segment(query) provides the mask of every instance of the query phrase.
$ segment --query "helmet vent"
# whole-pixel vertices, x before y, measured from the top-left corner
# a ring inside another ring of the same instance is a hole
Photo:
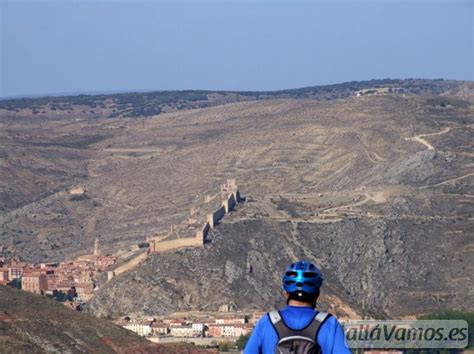
[[[305,278],[317,278],[318,275],[316,273],[312,272],[304,272],[303,275]]]

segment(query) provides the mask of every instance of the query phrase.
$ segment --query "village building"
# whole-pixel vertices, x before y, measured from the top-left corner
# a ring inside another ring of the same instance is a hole
[[[137,321],[133,320],[124,325],[123,327],[136,333],[141,336],[149,336],[151,332],[151,326],[153,322],[154,321]]]
[[[207,332],[209,337],[222,337],[223,335],[223,325],[213,324],[209,324]]]
[[[219,315],[216,319],[215,323],[218,324],[222,325],[233,324],[245,324],[246,320],[245,315],[239,314],[232,314],[226,315],[228,314],[224,315]]]
[[[170,328],[170,333],[172,336],[179,337],[192,337],[198,334],[191,324],[184,324],[186,325],[172,326]]]
[[[40,268],[42,269],[53,270],[59,266],[59,264],[54,262],[49,262],[51,263],[40,263]]]
[[[186,319],[184,318],[166,318],[162,321],[165,323],[170,325],[170,326],[174,325],[176,326],[181,325],[186,323]]]
[[[69,281],[61,281],[59,282],[53,282],[53,284],[50,288],[49,284],[51,284],[48,281],[48,288],[55,290],[59,292],[63,292],[65,294],[70,294],[74,295],[71,297],[75,297],[76,295],[75,290],[73,287],[73,283]]]
[[[77,297],[81,299],[81,300],[85,302],[89,301],[92,297],[94,293],[94,283],[90,282],[86,282],[88,283],[80,283],[75,286]]]
[[[51,263],[29,264],[15,259],[7,262],[1,267],[0,280],[0,284],[15,286],[24,290],[39,294],[47,295],[64,299],[64,296],[60,296],[60,292],[64,293],[68,299],[72,300],[75,297],[79,297],[83,301],[89,301],[93,296],[96,280],[99,274],[105,269],[116,263],[117,257],[114,256],[102,255],[98,249],[98,244],[96,243],[95,254],[82,256],[72,260],[59,263],[49,262]]]
[[[48,288],[47,278],[46,274],[39,272],[31,272],[27,271],[29,272],[24,272],[21,278],[21,286],[22,290],[28,291],[36,294],[43,295]]]
[[[154,335],[165,335],[169,333],[169,326],[163,323],[153,323],[151,326],[151,334]]]
[[[222,336],[225,337],[234,337],[234,327],[233,325],[229,326],[225,325],[222,328]]]
[[[9,266],[9,278],[10,280],[22,278],[21,277],[25,268],[27,268],[27,264],[24,262],[20,262],[12,261]]]
[[[222,304],[224,305],[220,305],[218,311],[221,312],[226,312],[226,313],[230,312],[235,311],[235,306],[232,304]]]
[[[9,281],[9,272],[8,268],[0,268],[0,284],[2,285],[6,285]]]
[[[192,323],[192,326],[194,333],[200,336],[203,336],[205,327],[205,324],[203,323]]]
[[[208,337],[230,337],[234,338],[239,337],[250,333],[253,327],[242,324],[209,324],[209,325],[206,331]]]
[[[237,337],[244,336],[251,333],[252,329],[253,328],[245,325],[235,325],[234,328],[234,337]]]
[[[233,338],[250,333],[251,329],[248,327],[244,325],[226,325],[222,326],[222,336],[225,337],[233,337]]]

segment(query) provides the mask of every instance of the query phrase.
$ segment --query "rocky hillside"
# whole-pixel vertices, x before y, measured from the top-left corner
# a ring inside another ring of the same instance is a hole
[[[202,353],[206,351],[185,345],[170,346],[166,345],[156,345],[141,337],[106,320],[94,318],[89,315],[71,310],[56,301],[0,285],[0,353],[83,353],[87,352],[112,353]]]
[[[0,247],[7,258],[15,253],[30,261],[53,260],[91,251],[95,238],[100,237],[105,252],[116,253],[144,240],[147,236],[166,233],[172,224],[180,224],[190,217],[190,209],[202,206],[205,195],[214,195],[226,178],[236,178],[247,201],[235,215],[211,235],[211,242],[202,249],[181,251],[152,257],[134,271],[119,277],[105,287],[90,307],[104,315],[135,312],[159,312],[190,308],[217,308],[219,303],[233,301],[242,309],[279,302],[276,290],[281,269],[289,260],[305,256],[322,264],[327,275],[327,305],[334,304],[346,312],[361,311],[394,316],[429,311],[438,308],[472,307],[472,291],[469,287],[473,264],[473,150],[474,104],[472,84],[459,83],[437,95],[406,94],[375,87],[346,98],[328,101],[309,99],[282,99],[232,103],[220,106],[169,113],[142,120],[132,118],[39,120],[4,120],[0,130],[2,175],[0,179],[2,205]],[[80,197],[71,196],[67,190],[78,185],[86,187],[86,194]],[[268,284],[263,293],[259,284]]]
[[[442,217],[444,210],[435,208],[432,214],[421,214],[416,208],[416,198],[427,198],[422,201],[443,204],[442,196],[428,197],[392,192],[393,202],[381,202],[377,194],[369,194],[371,199],[359,207],[343,207],[339,216],[323,217],[312,204],[312,198],[322,198],[317,196],[293,197],[289,200],[276,199],[265,203],[250,201],[236,211],[211,233],[210,242],[201,249],[190,249],[164,254],[154,255],[133,271],[121,275],[105,285],[89,306],[89,310],[95,314],[117,316],[134,313],[158,314],[176,311],[195,310],[216,311],[221,304],[233,304],[244,312],[256,309],[271,309],[284,303],[281,293],[281,275],[287,265],[296,259],[307,258],[322,266],[326,279],[320,306],[344,317],[365,315],[397,317],[429,312],[447,308],[472,309],[474,292],[470,286],[472,275],[472,221],[468,220],[469,210]]]

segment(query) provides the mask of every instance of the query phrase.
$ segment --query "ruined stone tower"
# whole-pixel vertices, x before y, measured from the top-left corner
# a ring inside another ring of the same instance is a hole
[[[96,238],[94,245],[94,255],[100,255],[101,253],[100,246],[100,242],[98,238]]]

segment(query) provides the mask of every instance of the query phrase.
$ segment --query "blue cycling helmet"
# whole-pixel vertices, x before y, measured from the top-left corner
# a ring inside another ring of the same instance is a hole
[[[282,281],[284,290],[291,294],[291,293],[300,292],[310,295],[316,294],[321,286],[323,281],[322,273],[315,265],[308,261],[304,260],[301,260],[290,265],[285,272]]]

